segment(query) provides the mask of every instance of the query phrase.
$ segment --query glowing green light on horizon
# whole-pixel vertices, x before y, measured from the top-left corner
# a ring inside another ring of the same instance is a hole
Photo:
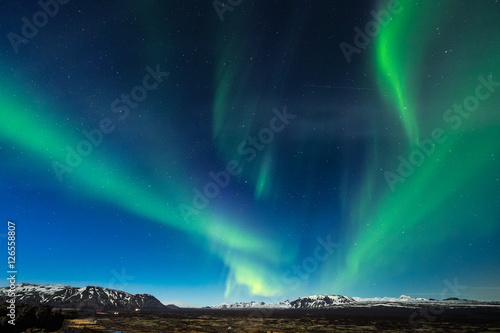
[[[98,157],[99,152],[94,152],[84,158],[83,162],[68,175],[72,186],[77,187],[80,195],[99,199],[113,204],[139,216],[153,220],[173,228],[183,231],[192,236],[205,238],[206,242],[203,247],[218,255],[225,264],[229,266],[234,282],[247,287],[253,293],[269,294],[262,281],[271,280],[276,274],[272,266],[291,260],[291,256],[285,253],[280,243],[254,233],[236,221],[232,221],[220,216],[215,216],[208,210],[201,212],[186,223],[177,207],[180,202],[168,205],[166,198],[186,199],[189,203],[193,194],[182,184],[180,179],[172,180],[170,188],[164,193],[144,192],[140,191],[132,193],[131,189],[140,187],[140,182],[132,181],[141,177],[136,175],[124,165],[120,165],[111,172],[103,167]],[[44,120],[44,112],[27,103],[21,104],[4,94],[0,98],[0,137],[28,150],[49,166],[52,160],[64,162],[67,152],[65,148],[67,144],[79,142],[82,138],[60,129]],[[247,275],[246,261],[254,262],[253,267],[261,267],[250,276]],[[228,260],[227,253],[232,251],[240,254],[238,260]],[[55,175],[53,182],[57,182]],[[274,288],[280,288],[277,284]]]

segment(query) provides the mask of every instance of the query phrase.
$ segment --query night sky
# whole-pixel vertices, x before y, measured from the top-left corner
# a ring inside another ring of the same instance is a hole
[[[4,1],[0,6],[0,135],[1,243],[5,246],[8,220],[16,222],[18,282],[93,285],[156,295],[163,303],[210,305],[225,301],[277,301],[315,294],[335,294],[364,297],[406,295],[431,298],[454,297],[487,300],[500,300],[500,3],[496,1],[283,1],[204,1],[64,1]]]

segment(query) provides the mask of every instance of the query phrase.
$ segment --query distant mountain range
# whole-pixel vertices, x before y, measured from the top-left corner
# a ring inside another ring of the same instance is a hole
[[[210,307],[216,309],[226,309],[249,308],[282,308],[299,309],[324,308],[336,304],[344,304],[354,302],[354,298],[337,295],[314,295],[311,296],[299,298],[293,301],[288,300],[277,303],[251,302],[223,303]]]
[[[89,286],[80,288],[63,285],[44,285],[23,283],[16,286],[16,303],[21,303],[33,305],[49,305],[55,308],[68,308],[93,311],[111,311],[126,312],[139,310],[144,311],[164,311],[179,308],[174,305],[165,305],[152,295],[146,294],[132,294],[117,290],[93,286]],[[219,309],[279,308],[284,309],[318,309],[348,307],[372,307],[376,306],[409,307],[434,306],[447,307],[467,307],[490,306],[500,307],[500,302],[484,302],[453,298],[442,300],[415,298],[403,295],[398,298],[383,297],[369,298],[350,297],[339,295],[313,295],[305,297],[301,297],[291,301],[287,300],[277,303],[251,302],[223,303],[205,308]],[[11,298],[8,297],[9,287],[0,288],[0,302],[4,302]]]
[[[45,304],[57,308],[72,308],[81,310],[104,311],[135,311],[138,309],[145,311],[161,311],[170,309],[176,306],[166,306],[153,296],[148,294],[132,294],[117,290],[93,286],[89,286],[80,288],[62,285],[41,285],[35,284],[23,283],[16,286],[16,303],[21,303],[33,305]],[[10,290],[8,287],[0,288],[0,302],[4,302],[9,299],[8,294]]]
[[[427,306],[454,307],[491,306],[500,306],[500,302],[482,302],[478,301],[454,298],[450,298],[442,300],[419,298],[414,298],[406,295],[402,295],[398,298],[384,297],[366,298],[350,297],[339,295],[310,295],[312,296],[302,297],[292,301],[287,300],[277,303],[251,302],[223,303],[210,307],[214,309],[234,309],[257,308],[305,309],[317,309],[347,307],[368,307],[381,306],[404,307]]]

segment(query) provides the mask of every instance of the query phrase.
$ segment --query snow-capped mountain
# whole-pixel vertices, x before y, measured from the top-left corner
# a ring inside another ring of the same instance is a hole
[[[83,310],[104,311],[132,311],[139,309],[146,311],[155,311],[169,309],[164,305],[157,299],[153,296],[148,294],[130,294],[122,291],[93,286],[89,286],[80,288],[62,285],[41,285],[35,284],[23,283],[16,286],[16,302],[35,305],[44,304],[50,305],[57,308],[74,308]],[[0,288],[0,301],[6,301],[10,290],[8,287]]]
[[[353,300],[360,302],[414,302],[425,301],[429,301],[428,299],[422,298],[414,298],[409,296],[403,295],[402,294],[399,298],[387,297],[378,297],[368,298],[352,297]]]
[[[378,297],[370,298],[350,297],[338,295],[312,295],[305,297],[301,297],[293,301],[287,301],[276,303],[253,302],[243,303],[223,303],[210,307],[214,309],[232,309],[255,308],[270,308],[293,309],[317,309],[347,307],[374,307],[379,306],[402,307],[437,306],[448,307],[488,306],[499,306],[500,302],[483,302],[461,299],[446,299],[441,301],[432,299],[418,298],[402,295],[398,298],[388,297]]]
[[[301,309],[324,308],[337,305],[350,303],[355,301],[353,298],[339,295],[311,295],[313,296],[302,297],[292,301],[287,300],[277,303],[252,302],[222,303],[211,307],[211,308],[222,309],[230,309],[253,308],[272,308],[295,309]]]
[[[290,307],[299,309],[322,308],[328,307],[334,305],[344,304],[354,302],[354,300],[350,297],[343,296],[339,295],[311,295],[313,296],[302,297],[290,302]]]
[[[211,308],[226,309],[247,308],[259,308],[266,307],[266,303],[262,302],[257,302],[251,301],[253,302],[244,302],[226,303],[221,303]]]

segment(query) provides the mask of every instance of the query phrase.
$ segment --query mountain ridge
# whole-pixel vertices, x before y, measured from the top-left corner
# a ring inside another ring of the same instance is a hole
[[[180,308],[175,305],[164,305],[155,296],[148,294],[132,294],[119,290],[95,286],[76,287],[60,284],[42,284],[22,283],[16,286],[16,302],[31,305],[49,305],[55,308],[70,308],[80,310],[129,312],[134,311],[163,311]],[[381,306],[404,307],[439,306],[452,307],[491,306],[500,307],[500,302],[485,302],[454,298],[449,298],[442,300],[419,298],[402,295],[398,298],[388,297],[382,297],[364,298],[339,295],[311,295],[291,300],[287,300],[276,303],[254,302],[224,302],[216,305],[203,307],[210,309],[241,309],[264,308],[289,309],[322,309],[344,307],[368,307]],[[7,293],[11,292],[9,287],[2,287],[0,291],[0,302],[5,302],[11,298]]]
[[[382,306],[405,307],[437,306],[444,307],[461,307],[484,306],[500,306],[500,302],[485,302],[472,300],[453,298],[449,298],[441,300],[420,298],[414,298],[406,295],[402,295],[398,298],[388,297],[379,297],[369,298],[351,297],[339,295],[309,295],[311,296],[300,297],[292,301],[287,300],[276,303],[254,302],[238,302],[232,303],[224,302],[207,308],[214,309],[237,309],[260,308],[295,309],[321,309],[343,307],[367,307]]]
[[[105,311],[134,311],[138,310],[151,311],[161,311],[169,309],[176,306],[165,305],[153,296],[149,294],[131,294],[123,291],[96,286],[74,287],[60,284],[50,285],[44,285],[28,283],[22,283],[17,285],[15,290],[16,298],[16,302],[33,305],[49,305],[55,308],[74,308],[80,310]],[[11,298],[8,294],[11,291],[9,287],[0,288],[0,302],[4,302]]]

